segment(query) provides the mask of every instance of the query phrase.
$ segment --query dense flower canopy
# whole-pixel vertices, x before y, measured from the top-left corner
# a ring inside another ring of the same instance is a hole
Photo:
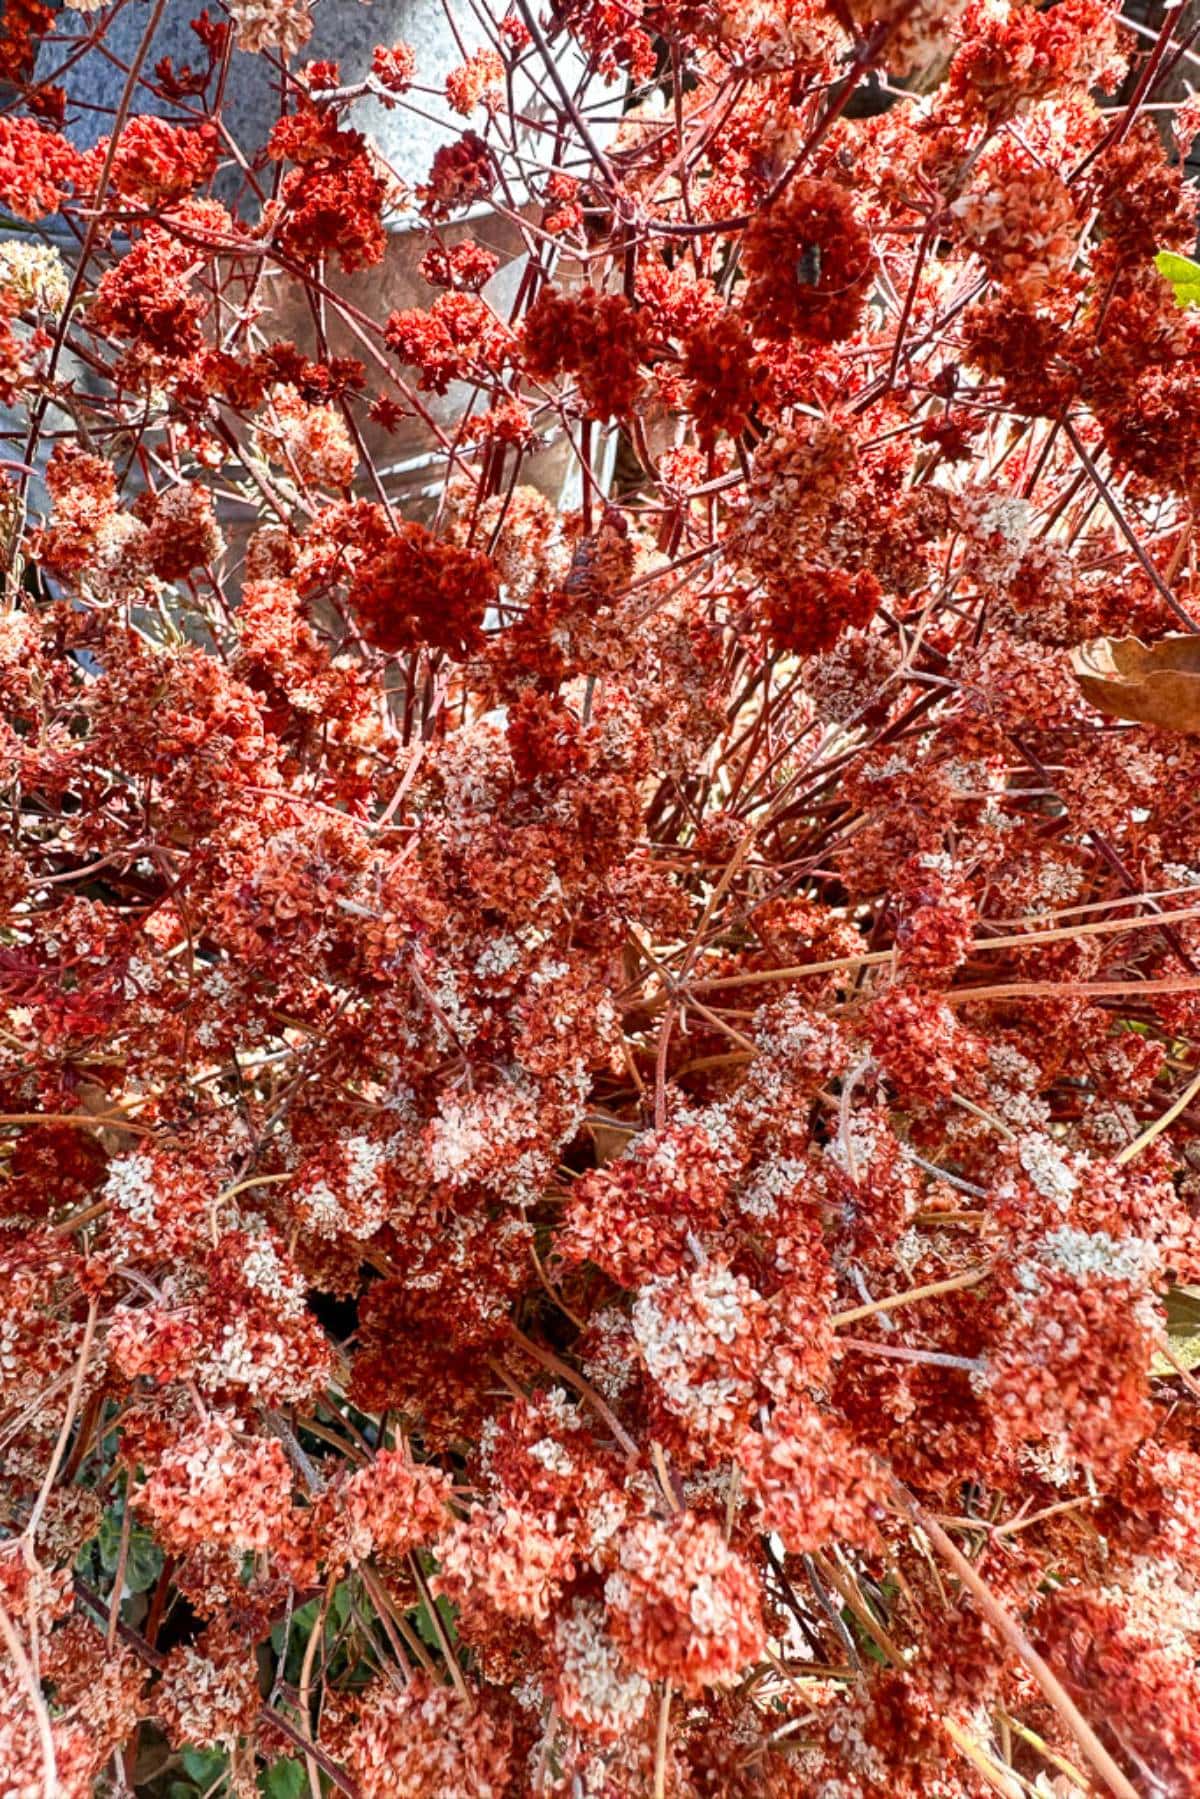
[[[1160,640],[1200,631],[1200,315],[1185,303],[1197,208],[1185,162],[1200,121],[1177,7],[1123,20],[1109,0],[527,0],[461,9],[446,67],[428,64],[432,13],[338,0],[14,1],[0,22],[0,532],[6,577],[0,628],[0,1799],[345,1795],[350,1799],[952,1799],[1200,1794],[1200,1395],[1187,1328],[1200,1314],[1200,742],[1185,716],[1138,724],[1085,698],[1071,656],[1098,637]]]

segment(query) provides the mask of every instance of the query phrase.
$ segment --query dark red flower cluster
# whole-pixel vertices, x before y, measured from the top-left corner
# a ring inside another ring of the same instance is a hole
[[[68,189],[80,173],[81,159],[68,141],[56,131],[44,127],[35,118],[0,114],[0,205],[21,219],[36,221],[58,210]]]
[[[390,95],[400,96],[411,86],[416,74],[416,59],[413,51],[407,44],[399,43],[390,47],[379,45],[374,49],[372,57],[372,73],[377,81]]]
[[[601,419],[630,417],[635,408],[642,383],[640,373],[642,325],[638,312],[622,294],[601,294],[589,285],[576,294],[566,295],[549,288],[542,292],[526,316],[521,343],[528,372],[538,380],[548,381],[565,372],[576,376],[584,416]]]
[[[218,133],[211,121],[191,130],[173,126],[156,116],[146,115],[132,117],[109,154],[109,140],[103,140],[91,154],[90,163],[98,177],[108,162],[108,177],[114,193],[151,209],[173,205],[213,176],[218,163]]]
[[[420,369],[419,388],[444,394],[452,381],[497,375],[507,356],[513,335],[496,317],[489,306],[474,293],[450,293],[437,296],[428,310],[417,308],[393,313],[386,322],[385,341],[402,361]]]
[[[489,282],[500,266],[500,257],[472,239],[450,245],[435,241],[421,259],[420,271],[424,279],[433,286],[477,293]]]
[[[851,334],[860,319],[871,280],[873,261],[870,237],[856,219],[850,195],[838,184],[827,179],[799,178],[792,181],[781,196],[768,202],[751,220],[742,242],[742,260],[747,277],[742,307],[753,335],[783,342],[795,338],[837,343]]]
[[[484,554],[438,540],[419,524],[406,522],[359,565],[349,589],[349,603],[367,639],[388,653],[425,644],[443,649],[460,658],[480,647],[485,614],[498,598],[499,586],[495,568]]]
[[[425,211],[431,219],[443,219],[487,197],[495,185],[495,165],[488,144],[473,131],[467,131],[450,144],[441,145],[435,153],[427,181],[421,192]]]
[[[269,150],[274,159],[299,165],[286,172],[279,192],[277,234],[281,253],[305,265],[335,257],[346,273],[374,265],[383,259],[386,243],[381,219],[388,186],[372,158],[366,141],[360,132],[339,128],[333,109],[304,107],[297,112],[280,118],[271,134]]]

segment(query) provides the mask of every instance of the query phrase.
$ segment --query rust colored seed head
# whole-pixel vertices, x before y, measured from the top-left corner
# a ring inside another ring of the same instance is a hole
[[[752,335],[780,342],[796,337],[833,344],[851,335],[860,321],[873,273],[873,255],[869,236],[856,219],[853,203],[847,191],[829,180],[799,177],[790,183],[782,195],[754,218],[745,233],[741,254],[748,280],[742,305]]]

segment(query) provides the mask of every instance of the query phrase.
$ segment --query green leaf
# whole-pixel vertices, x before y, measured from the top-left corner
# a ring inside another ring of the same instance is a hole
[[[285,1637],[297,1638],[305,1643],[315,1625],[320,1603],[319,1599],[313,1599],[293,1612],[290,1623],[290,1632],[287,1620],[282,1620],[272,1627],[270,1634],[271,1643],[277,1654],[282,1652]]]
[[[333,1591],[328,1610],[328,1620],[333,1634],[341,1630],[350,1619],[354,1604],[354,1595],[350,1581],[343,1581]]]
[[[96,1534],[82,1546],[74,1564],[77,1571],[90,1579],[97,1578],[97,1564],[101,1575],[114,1579],[120,1556],[124,1500],[120,1498],[102,1514]],[[138,1523],[133,1523],[130,1532],[124,1574],[124,1592],[137,1594],[147,1591],[156,1583],[163,1568],[163,1554],[150,1532]]]
[[[125,1587],[132,1593],[145,1592],[155,1584],[163,1568],[163,1555],[149,1531],[136,1522],[131,1528],[125,1570]],[[96,1539],[103,1573],[114,1577],[119,1559],[123,1516],[123,1502],[118,1502],[103,1513]]]
[[[441,1641],[425,1603],[421,1603],[415,1610],[413,1617],[414,1626],[422,1641],[432,1648],[441,1649]],[[456,1625],[457,1609],[454,1604],[443,1596],[439,1596],[435,1601],[439,1615],[443,1623],[447,1640],[453,1644],[457,1638],[457,1629]]]
[[[269,1799],[299,1799],[308,1789],[307,1775],[303,1762],[297,1758],[286,1757],[275,1760],[259,1777],[259,1789]]]
[[[125,1584],[131,1593],[146,1592],[155,1585],[163,1569],[163,1554],[149,1533],[136,1528],[131,1534],[130,1546],[125,1571]]]
[[[206,1791],[225,1775],[227,1768],[227,1753],[221,1749],[186,1747],[180,1752],[180,1760],[184,1770],[201,1792]]]
[[[887,1658],[874,1638],[848,1604],[841,1609],[841,1616],[858,1648],[867,1658],[881,1665],[887,1665]]]
[[[1157,270],[1172,286],[1177,304],[1182,307],[1200,304],[1200,264],[1191,259],[1169,251],[1160,251],[1154,258]]]
[[[272,1627],[270,1641],[277,1656],[284,1656],[284,1675],[289,1682],[297,1679],[307,1646],[314,1630],[321,1610],[321,1599],[312,1599],[293,1613],[289,1628],[286,1619]],[[325,1609],[323,1640],[328,1654],[351,1622],[356,1591],[351,1581],[345,1580],[335,1588]],[[354,1666],[358,1633],[352,1630],[339,1646],[333,1662],[343,1668]],[[371,1609],[360,1599],[360,1609],[365,1610],[369,1621]]]

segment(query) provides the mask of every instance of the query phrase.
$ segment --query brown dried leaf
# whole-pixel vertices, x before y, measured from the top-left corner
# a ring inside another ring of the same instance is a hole
[[[1072,653],[1072,668],[1084,696],[1106,715],[1200,736],[1200,634],[1173,634],[1148,645],[1133,637],[1118,639],[1104,638],[1080,646]]]
[[[593,1140],[596,1165],[601,1167],[624,1153],[630,1141],[634,1127],[616,1121],[588,1120],[588,1127]]]
[[[1167,1343],[1174,1361],[1159,1352],[1153,1357],[1150,1368],[1151,1376],[1168,1378],[1177,1373],[1176,1362],[1189,1371],[1200,1364],[1200,1286],[1180,1286],[1168,1290],[1165,1302]]]

